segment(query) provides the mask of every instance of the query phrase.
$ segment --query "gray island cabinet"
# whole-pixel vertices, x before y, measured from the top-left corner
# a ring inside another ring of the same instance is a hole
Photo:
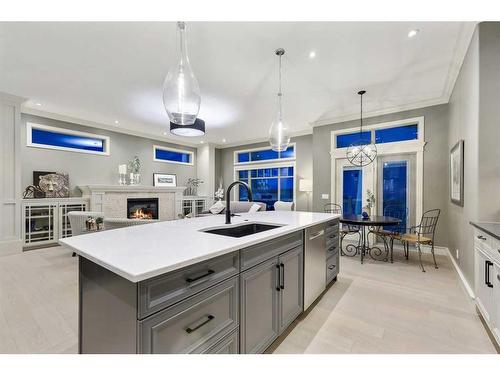
[[[79,353],[263,353],[303,311],[304,301],[304,266],[305,256],[304,229],[294,232],[171,272],[134,283],[83,257],[79,261]],[[325,286],[335,279],[338,272],[338,219],[325,223],[324,243],[327,260],[320,272],[324,272]]]

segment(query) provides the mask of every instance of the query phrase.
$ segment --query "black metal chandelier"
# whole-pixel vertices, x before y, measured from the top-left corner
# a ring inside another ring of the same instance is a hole
[[[352,165],[359,166],[364,166],[368,165],[374,161],[377,155],[377,150],[376,145],[372,142],[370,137],[370,144],[365,144],[362,139],[363,131],[363,95],[367,92],[364,90],[362,90],[357,93],[360,95],[360,126],[359,139],[350,145],[347,150],[346,155],[347,159]]]

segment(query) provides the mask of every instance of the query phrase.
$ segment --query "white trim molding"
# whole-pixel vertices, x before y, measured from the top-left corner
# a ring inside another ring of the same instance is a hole
[[[64,128],[45,125],[29,122],[27,122],[26,141],[26,146],[54,150],[74,152],[108,156],[110,155],[110,137],[102,135],[78,131],[68,129]],[[103,141],[103,152],[99,151],[85,150],[76,148],[56,146],[38,143],[34,143],[32,140],[32,129],[37,129],[60,134],[64,134],[98,139]]]
[[[475,300],[475,294],[474,290],[468,282],[460,267],[452,255],[449,249],[450,248],[446,248],[447,252],[447,254],[451,260],[452,263],[464,287],[467,293],[472,300]]]
[[[368,130],[372,132],[372,141],[374,138],[374,130],[414,124],[418,125],[418,139],[398,142],[382,143],[377,144],[377,156],[383,156],[401,154],[412,154],[416,155],[416,174],[415,199],[416,203],[415,210],[415,222],[418,223],[423,213],[423,181],[424,177],[423,168],[423,155],[425,148],[425,120],[423,116],[404,119],[394,121],[375,124],[363,127],[364,130]],[[331,151],[330,149],[331,161],[330,165],[331,173],[331,199],[335,200],[337,196],[337,162],[346,158],[346,148],[336,148],[336,135],[354,133],[359,130],[359,126],[345,129],[331,131]],[[373,163],[373,179],[370,189],[377,197],[378,184],[376,179],[377,173],[377,164]]]
[[[292,161],[296,160],[296,144],[297,143],[293,142],[288,145],[294,148],[294,153],[293,157],[273,159],[253,161],[243,162],[238,162],[237,159],[238,154],[247,152],[249,153],[257,151],[267,150],[271,150],[270,146],[259,147],[247,149],[235,150],[233,153],[233,161],[234,165],[247,165],[273,163],[278,162]]]
[[[182,149],[157,145],[153,145],[153,161],[157,162],[161,162],[181,165],[190,166],[194,166],[195,162],[194,163],[195,156],[193,151]],[[173,161],[161,159],[157,159],[156,156],[156,152],[157,148],[159,150],[169,151],[186,154],[190,155],[190,161],[189,163]]]

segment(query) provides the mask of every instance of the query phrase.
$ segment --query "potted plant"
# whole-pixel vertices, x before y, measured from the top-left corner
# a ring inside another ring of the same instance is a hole
[[[133,159],[129,161],[128,165],[130,170],[130,185],[135,185],[140,184],[141,177],[140,172],[141,164],[140,160],[136,154]]]
[[[372,209],[375,205],[376,200],[374,195],[373,192],[372,193],[370,189],[367,189],[367,194],[366,205],[362,208],[366,211],[364,212],[363,213],[363,217],[369,218],[367,217],[371,216],[371,211]]]
[[[196,196],[197,194],[197,189],[199,185],[203,183],[203,182],[201,179],[197,178],[189,178],[187,181],[186,186],[187,184],[187,188],[185,191],[185,195],[188,196]]]

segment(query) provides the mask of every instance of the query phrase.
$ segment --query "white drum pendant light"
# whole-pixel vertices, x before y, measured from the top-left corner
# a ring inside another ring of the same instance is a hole
[[[358,92],[358,95],[360,95],[361,107],[359,140],[358,140],[350,145],[347,150],[346,156],[348,160],[352,165],[359,166],[364,166],[368,165],[374,161],[377,155],[377,149],[375,144],[371,142],[371,134],[370,137],[370,143],[365,145],[362,138],[363,128],[363,95],[367,92],[363,90]]]
[[[179,56],[177,64],[170,69],[165,79],[163,89],[163,103],[171,122],[178,125],[193,125],[199,113],[201,99],[198,82],[191,68],[187,52],[186,33],[186,24],[183,22],[178,22],[177,27],[179,35]]]
[[[286,51],[284,49],[280,48],[275,51],[275,53],[279,59],[279,88],[277,96],[278,101],[277,106],[277,113],[275,118],[271,125],[269,132],[269,142],[273,151],[284,151],[288,148],[290,141],[289,129],[283,118],[282,101],[281,74],[281,67],[282,57]]]

